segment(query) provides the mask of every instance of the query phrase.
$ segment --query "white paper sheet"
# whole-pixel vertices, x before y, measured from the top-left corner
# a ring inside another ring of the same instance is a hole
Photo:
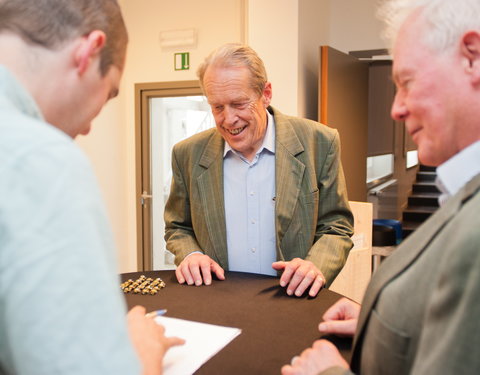
[[[156,318],[156,322],[164,326],[166,336],[176,336],[182,338],[186,341],[184,345],[173,347],[168,351],[164,359],[163,370],[165,375],[189,375],[193,373],[237,336],[242,332],[239,328],[226,327],[161,316]]]

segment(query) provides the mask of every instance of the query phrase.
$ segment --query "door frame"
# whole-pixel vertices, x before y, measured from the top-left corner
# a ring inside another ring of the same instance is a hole
[[[135,84],[135,152],[136,198],[135,203],[136,207],[137,239],[137,267],[138,271],[148,271],[153,269],[152,230],[152,209],[151,198],[152,194],[151,169],[150,99],[154,98],[203,95],[198,79],[189,81],[178,81],[146,83],[139,83]]]

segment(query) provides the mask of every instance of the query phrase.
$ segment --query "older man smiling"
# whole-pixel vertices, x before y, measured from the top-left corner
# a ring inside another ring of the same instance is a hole
[[[237,44],[227,44],[214,51],[199,68],[198,73],[205,94],[212,109],[217,127],[194,136],[176,145],[172,155],[173,181],[165,212],[167,248],[175,254],[178,267],[176,273],[179,282],[191,285],[211,284],[212,272],[220,279],[224,279],[224,269],[236,271],[276,275],[283,270],[280,283],[289,295],[301,296],[307,289],[310,296],[315,296],[322,287],[330,284],[343,266],[352,245],[353,219],[349,208],[344,178],[340,161],[338,132],[313,121],[286,116],[270,106],[273,86],[268,81],[263,62],[250,47]]]

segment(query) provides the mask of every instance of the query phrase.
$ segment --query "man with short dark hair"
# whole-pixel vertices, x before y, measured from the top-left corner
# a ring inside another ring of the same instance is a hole
[[[134,307],[126,316],[125,303],[120,291],[112,236],[94,176],[88,161],[72,139],[79,134],[88,134],[92,120],[107,101],[117,95],[125,58],[127,33],[119,7],[116,0],[0,0],[0,374],[9,374],[159,374],[162,370],[162,357],[169,346],[180,343],[179,339],[163,337],[163,328],[147,317],[143,307]]]

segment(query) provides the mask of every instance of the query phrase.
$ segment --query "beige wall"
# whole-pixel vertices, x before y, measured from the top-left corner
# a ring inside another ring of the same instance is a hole
[[[273,95],[271,104],[285,114],[296,115],[298,111],[297,99],[298,95],[298,7],[298,2],[304,0],[249,0],[248,5],[247,27],[248,33],[247,43],[252,46],[263,60],[267,71],[269,81],[272,83]]]
[[[380,21],[376,19],[375,15],[376,5],[379,0],[330,0],[331,5],[330,9],[329,36],[329,44],[336,49],[347,53],[353,50],[365,50],[370,49],[385,48],[385,44],[380,37],[382,26]]]
[[[77,142],[91,160],[96,174],[105,203],[119,252],[120,271],[136,269],[128,266],[136,261],[135,247],[129,246],[129,228],[131,224],[128,219],[128,199],[129,195],[127,174],[133,155],[126,154],[126,137],[125,130],[126,126],[125,109],[125,94],[120,96],[108,103],[92,124],[92,129],[88,137],[78,136]],[[123,86],[121,91],[125,91]]]
[[[195,69],[203,57],[221,43],[245,41],[252,45],[264,60],[273,86],[273,97],[272,104],[287,114],[311,117],[316,111],[317,94],[315,73],[318,62],[318,44],[328,44],[340,50],[383,48],[378,35],[378,24],[374,19],[374,5],[377,0],[291,0],[185,0],[181,2],[166,0],[120,0],[130,35],[130,41],[126,67],[119,97],[107,105],[103,112],[94,122],[91,134],[77,141],[91,159],[103,193],[119,251],[119,272],[136,271],[135,163],[134,132],[134,83],[146,82],[188,80],[195,79]],[[173,50],[162,51],[159,44],[160,31],[195,28],[199,34],[197,48],[181,49],[175,52],[189,51],[192,69],[188,71],[173,71]]]

